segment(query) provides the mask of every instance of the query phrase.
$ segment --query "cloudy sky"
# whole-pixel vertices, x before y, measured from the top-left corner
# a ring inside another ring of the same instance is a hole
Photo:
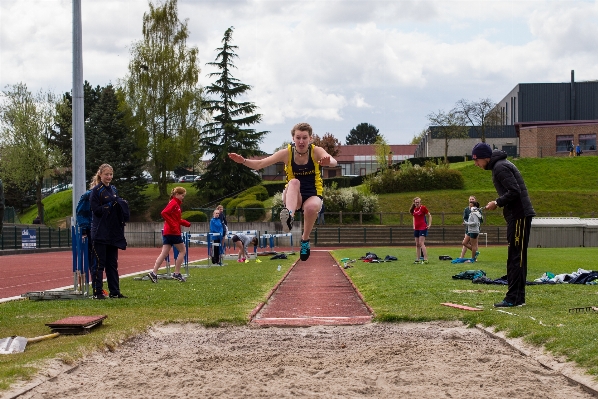
[[[573,69],[577,81],[598,80],[598,1],[568,0],[465,1],[369,0],[179,0],[179,19],[188,21],[190,32],[189,45],[198,47],[202,70],[200,84],[209,85],[207,62],[213,61],[226,28],[234,25],[233,44],[238,46],[235,77],[254,87],[246,99],[258,105],[264,120],[256,129],[271,131],[261,148],[269,152],[290,138],[290,129],[296,122],[309,121],[317,134],[331,133],[343,143],[350,129],[363,122],[375,125],[391,144],[406,144],[428,125],[426,115],[439,110],[449,111],[459,99],[476,100],[486,97],[498,102],[518,83],[549,82],[568,82]],[[23,82],[33,91],[50,90],[60,94],[72,89],[72,0],[0,0],[0,87]],[[141,39],[142,16],[149,9],[147,0],[82,0],[84,79],[94,85],[117,84],[126,74],[131,44]]]

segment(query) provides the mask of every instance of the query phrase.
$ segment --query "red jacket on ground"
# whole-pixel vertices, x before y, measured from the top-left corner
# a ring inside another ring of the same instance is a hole
[[[190,223],[187,221],[181,218],[182,211],[180,205],[183,202],[176,198],[172,198],[166,207],[162,210],[161,215],[165,222],[164,224],[163,235],[181,235],[181,230],[180,226],[190,227]]]

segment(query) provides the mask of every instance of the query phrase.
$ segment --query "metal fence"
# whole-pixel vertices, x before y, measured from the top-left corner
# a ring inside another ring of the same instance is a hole
[[[23,249],[23,230],[33,230],[36,237],[36,244],[35,248],[51,248],[70,247],[72,244],[72,238],[70,228],[52,228],[47,226],[15,225],[4,225],[0,239],[0,250]]]

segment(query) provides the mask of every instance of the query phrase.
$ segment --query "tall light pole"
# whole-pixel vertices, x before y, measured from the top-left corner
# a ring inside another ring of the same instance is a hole
[[[72,71],[73,75],[72,100],[72,174],[73,178],[72,203],[72,214],[75,218],[77,204],[82,194],[86,191],[85,170],[85,144],[84,121],[84,103],[83,80],[82,43],[81,0],[73,0],[73,28],[72,32],[73,48],[73,67]]]

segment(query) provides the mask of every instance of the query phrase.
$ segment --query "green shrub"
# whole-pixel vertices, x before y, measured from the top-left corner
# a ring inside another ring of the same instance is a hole
[[[252,194],[248,194],[241,197],[235,198],[228,203],[228,207],[227,208],[228,214],[232,215],[236,215],[236,210],[239,204],[247,200],[257,200],[256,196]]]
[[[464,189],[464,180],[460,171],[442,166],[437,166],[428,161],[425,167],[413,166],[408,162],[404,162],[399,171],[388,169],[378,174],[367,179],[366,183],[372,193],[380,194],[389,193],[421,191],[451,189]]]
[[[251,187],[239,195],[240,197],[244,197],[249,194],[251,195],[251,194],[255,195],[257,200],[262,201],[263,201],[267,200],[270,196],[267,189],[262,185],[258,185]]]
[[[262,202],[257,200],[245,200],[237,205],[237,212],[245,216],[246,222],[251,222],[259,220],[265,216],[265,210],[264,206]]]
[[[220,205],[222,205],[226,212],[226,207],[227,209],[228,205],[233,198],[227,198],[223,199],[220,203]]]
[[[326,212],[337,212],[341,211],[346,212],[357,212],[370,213],[378,211],[378,199],[377,195],[370,194],[358,191],[356,188],[338,188],[333,183],[333,187],[324,189],[323,196],[326,209]]]
[[[268,195],[271,196],[275,195],[278,192],[282,192],[286,186],[286,182],[284,181],[269,181],[267,182],[263,182],[263,186],[265,187],[268,192]]]
[[[186,211],[182,213],[181,218],[186,220],[190,222],[205,222],[208,220],[207,216],[204,212],[198,211]]]

